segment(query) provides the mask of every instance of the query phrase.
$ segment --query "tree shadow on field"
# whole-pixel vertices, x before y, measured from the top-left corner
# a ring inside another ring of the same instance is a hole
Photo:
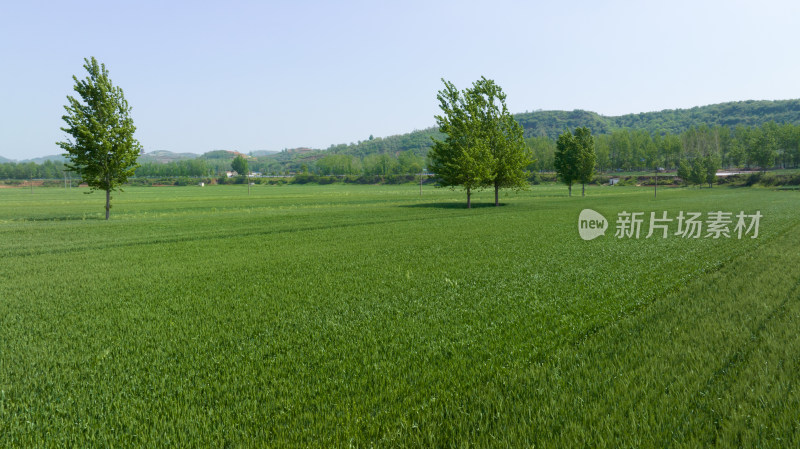
[[[96,214],[91,214],[52,215],[43,214],[41,215],[35,215],[24,217],[16,217],[15,220],[20,221],[51,222],[67,222],[90,221],[106,221],[103,213]]]
[[[435,202],[431,203],[422,203],[402,205],[399,207],[416,208],[425,208],[448,209],[467,209],[467,205],[466,202]],[[496,207],[494,203],[485,203],[472,203],[472,208],[475,209],[479,208]],[[505,206],[508,204],[500,202],[498,206]]]

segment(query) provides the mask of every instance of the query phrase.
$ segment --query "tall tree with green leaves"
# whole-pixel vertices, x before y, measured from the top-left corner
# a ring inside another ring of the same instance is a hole
[[[691,170],[689,176],[689,182],[696,185],[700,185],[706,182],[706,176],[707,178],[705,163],[703,158],[698,157],[693,160],[691,166]]]
[[[554,165],[559,178],[564,183],[568,186],[569,192],[569,196],[571,196],[571,188],[575,181],[579,179],[578,169],[580,158],[580,150],[575,138],[569,130],[567,130],[559,136],[556,145],[556,152],[554,156]]]
[[[523,137],[523,128],[508,111],[505,101],[506,95],[501,88],[492,80],[483,77],[474,83],[473,87],[465,92],[477,106],[478,119],[481,124],[481,138],[485,139],[491,153],[491,176],[485,180],[487,185],[494,188],[495,206],[499,206],[499,189],[508,188],[515,190],[523,190],[529,187],[528,176],[525,168],[532,163],[531,152]]]
[[[73,76],[75,83],[74,89],[78,94],[81,101],[68,95],[68,105],[64,106],[67,113],[62,118],[67,124],[60,129],[73,137],[56,144],[65,150],[68,161],[65,165],[66,170],[78,173],[90,188],[89,194],[95,190],[102,190],[106,192],[105,218],[109,219],[111,204],[111,192],[117,190],[122,191],[121,187],[134,172],[139,165],[137,159],[142,150],[140,143],[133,137],[136,128],[130,115],[131,108],[128,104],[121,88],[112,84],[105,66],[93,58],[84,60],[88,75],[83,81]]]
[[[761,129],[756,128],[751,131],[749,137],[749,144],[747,152],[748,163],[752,163],[765,171],[773,166],[775,162],[775,158],[777,150],[777,138],[772,127],[763,126]]]
[[[594,174],[596,159],[594,140],[590,130],[586,127],[581,127],[575,129],[574,140],[578,150],[578,157],[576,170],[577,174],[577,179],[582,185],[582,196],[585,196],[585,185],[591,181]]]
[[[424,166],[424,158],[415,154],[413,151],[409,150],[400,153],[397,158],[401,173],[410,174],[417,174],[421,172]]]
[[[691,175],[691,168],[689,164],[683,159],[681,159],[678,164],[677,173],[677,177],[681,179],[684,184],[685,185],[689,183]]]
[[[232,170],[236,172],[240,176],[248,176],[248,161],[243,155],[239,154],[233,160],[231,164]]]
[[[242,154],[238,154],[233,160],[231,165],[233,170],[237,172],[241,179],[245,179],[247,183],[248,189],[248,195],[250,195],[250,186],[248,161]]]
[[[476,96],[461,92],[450,82],[443,79],[445,88],[436,94],[443,114],[435,116],[439,130],[447,136],[443,141],[433,138],[433,145],[428,155],[429,161],[428,167],[436,176],[438,186],[454,188],[460,186],[467,192],[467,207],[471,209],[471,195],[474,190],[482,188],[492,178],[492,155],[487,140],[481,134],[482,125],[478,111],[479,105],[476,101]]]
[[[721,165],[720,157],[710,155],[703,158],[703,166],[705,170],[705,182],[709,183],[709,188],[713,188],[713,184],[716,180],[716,174]]]

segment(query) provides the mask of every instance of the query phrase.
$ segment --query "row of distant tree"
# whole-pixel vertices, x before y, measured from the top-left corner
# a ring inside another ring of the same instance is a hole
[[[41,165],[34,162],[26,162],[22,163],[8,162],[0,164],[0,179],[17,179],[21,180],[28,179],[63,179],[65,175],[64,163],[60,161],[45,160]]]
[[[616,170],[651,170],[656,167],[677,170],[681,160],[690,161],[707,157],[715,158],[720,168],[794,168],[800,166],[800,125],[768,123],[754,127],[738,126],[732,129],[724,126],[701,126],[692,128],[680,134],[654,134],[641,130],[617,130],[607,134],[594,135],[596,165],[597,171],[606,172]],[[331,154],[290,165],[277,164],[271,159],[262,157],[250,159],[250,171],[278,175],[303,171],[303,164],[308,172],[323,175],[383,175],[420,173],[427,165],[426,158],[411,150],[397,153],[369,154],[363,157],[347,154]],[[196,158],[165,163],[153,162],[144,163],[134,171],[137,177],[188,177],[221,176],[232,167],[230,159],[214,159]],[[10,162],[0,164],[0,179],[64,179],[64,162],[48,160],[40,164],[29,162],[20,163]],[[557,142],[545,137],[525,138],[535,161],[528,168],[533,171],[556,171],[555,158]]]
[[[677,171],[677,176],[686,184],[691,184],[698,185],[707,183],[711,188],[717,177],[717,171],[719,167],[719,159],[713,156],[697,157],[690,162],[685,160],[680,160]]]
[[[292,173],[308,172],[320,175],[369,175],[418,174],[425,168],[426,163],[425,158],[411,151],[407,151],[396,154],[373,154],[362,157],[342,154],[333,154],[287,166],[277,165],[263,158],[255,158],[248,160],[249,171],[272,175],[282,175]],[[145,162],[135,169],[135,177],[203,177],[224,176],[226,172],[232,170],[232,160],[207,159],[197,158],[162,163],[158,162]],[[64,162],[48,160],[41,164],[30,162],[21,163],[11,162],[0,164],[0,179],[62,179],[66,176]]]
[[[312,169],[315,173],[323,175],[383,175],[420,173],[425,167],[425,159],[412,151],[404,151],[396,155],[391,153],[371,154],[361,157],[343,154],[331,154],[316,160]]]
[[[692,160],[700,158],[711,157],[718,159],[720,166],[726,168],[735,167],[768,169],[776,167],[793,168],[800,166],[800,126],[792,124],[779,124],[769,122],[759,126],[750,127],[700,126],[691,128],[679,134],[652,134],[648,131],[624,129],[594,136],[597,170],[605,172],[615,170],[633,171],[640,170],[651,170],[657,167],[668,169],[677,169],[681,160]],[[532,168],[539,171],[555,171],[556,141],[544,137],[526,138],[536,160]]]
[[[594,134],[595,163],[597,171],[606,172],[617,170],[632,171],[652,170],[656,168],[677,170],[681,160],[688,161],[710,157],[718,161],[718,168],[800,168],[800,126],[792,124],[779,124],[768,122],[758,126],[696,126],[678,134],[666,133],[652,133],[645,130],[621,129],[605,134]],[[414,151],[408,150],[396,154],[389,153],[372,154],[362,157],[346,154],[331,154],[307,163],[310,172],[327,175],[364,174],[394,174],[419,172],[419,166],[426,166],[426,160]],[[556,171],[555,158],[558,141],[545,137],[533,137],[524,139],[531,151],[534,161],[527,169],[534,171]],[[585,127],[591,134],[591,128]]]
[[[577,183],[582,184],[582,196],[585,195],[585,185],[591,182],[594,176],[597,165],[596,140],[587,127],[580,127],[575,129],[574,135],[569,129],[558,137],[554,159],[554,166],[559,180],[568,186],[570,197],[572,192],[572,184]],[[680,159],[677,165],[677,176],[685,184],[691,184],[698,185],[706,183],[711,187],[717,179],[717,172],[721,164],[721,157],[708,150],[703,156],[698,155],[690,160]]]
[[[371,154],[361,157],[344,154],[331,154],[313,159],[307,159],[290,164],[276,164],[274,160],[264,157],[247,159],[249,171],[269,175],[280,175],[307,172],[320,175],[383,175],[420,173],[425,167],[425,158],[411,151],[396,153]],[[221,176],[227,171],[232,170],[232,160],[199,159],[183,160],[165,163],[151,162],[145,163],[136,169],[136,177],[188,177]]]
[[[800,125],[768,123],[752,127],[698,126],[679,134],[652,134],[646,131],[624,129],[594,136],[596,167],[598,171],[605,172],[616,170],[651,170],[657,167],[673,170],[678,169],[681,160],[690,161],[710,157],[717,159],[721,168],[791,168],[800,167]],[[262,157],[249,160],[250,171],[278,175],[303,171],[303,163],[308,172],[323,175],[383,175],[420,173],[427,165],[426,158],[411,150],[395,153],[368,154],[364,156],[345,154],[330,154],[314,159],[309,159],[289,166],[277,164],[271,159]],[[135,177],[188,177],[221,176],[232,167],[230,159],[212,159],[196,158],[165,163],[147,162],[136,169]],[[64,162],[48,160],[40,164],[29,162],[20,163],[10,162],[0,164],[0,179],[64,179]],[[527,168],[534,171],[556,171],[555,158],[558,143],[547,137],[536,137],[524,139],[536,161]]]

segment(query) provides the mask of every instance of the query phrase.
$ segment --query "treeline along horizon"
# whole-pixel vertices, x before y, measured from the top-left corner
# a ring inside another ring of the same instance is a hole
[[[609,117],[586,111],[540,111],[516,114],[515,118],[523,126],[527,143],[531,148],[537,161],[528,168],[537,171],[552,171],[556,137],[566,129],[587,126],[596,138],[597,169],[604,172],[616,170],[649,170],[659,167],[671,170],[677,169],[680,161],[709,156],[719,157],[723,168],[794,168],[800,166],[800,100],[732,102],[681,110],[674,110]],[[305,152],[283,152],[267,156],[254,157],[248,162],[252,171],[275,175],[307,172],[324,175],[381,175],[417,173],[426,166],[425,157],[432,143],[431,137],[443,137],[434,127],[401,135],[370,139],[350,144],[331,145],[328,149]],[[233,154],[215,151],[197,158],[166,162],[145,162],[136,172],[137,177],[219,176],[229,169]],[[63,164],[58,161],[46,161],[40,164],[32,162],[8,162],[0,164],[0,179],[63,179]]]

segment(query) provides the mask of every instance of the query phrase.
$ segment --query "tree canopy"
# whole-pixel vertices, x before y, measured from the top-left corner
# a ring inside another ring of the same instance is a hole
[[[248,167],[248,162],[246,158],[240,154],[232,160],[231,165],[232,170],[236,172],[240,176],[245,176],[249,174]]]
[[[506,95],[494,81],[483,77],[461,93],[451,82],[444,80],[445,88],[436,95],[443,113],[435,117],[441,133],[446,136],[443,141],[433,138],[433,147],[429,154],[429,168],[436,174],[440,186],[454,187],[461,186],[467,193],[467,206],[471,208],[471,192],[476,189],[492,186],[495,192],[495,206],[499,205],[499,193],[500,188],[525,189],[528,184],[525,169],[531,162],[530,151],[524,141],[522,128],[508,111],[505,103]]]
[[[67,96],[68,104],[64,107],[67,112],[62,118],[68,124],[60,129],[73,137],[57,144],[67,152],[68,163],[65,164],[66,170],[77,172],[91,189],[89,193],[95,190],[104,190],[106,194],[106,220],[109,218],[111,191],[121,190],[120,186],[126,182],[138,166],[137,158],[141,152],[141,145],[133,136],[136,128],[130,115],[131,109],[124,97],[122,89],[112,84],[105,66],[93,58],[85,60],[84,67],[90,75],[82,81],[73,76],[75,83],[74,89],[79,95],[82,102],[71,96]]]
[[[585,196],[585,185],[591,181],[594,174],[596,162],[596,156],[594,146],[594,140],[590,130],[586,127],[582,127],[575,130],[574,138],[578,153],[576,172],[577,177],[576,180],[582,184],[582,196]]]
[[[559,136],[556,145],[556,151],[554,157],[554,166],[560,180],[568,186],[569,192],[569,196],[571,196],[571,188],[575,181],[580,178],[578,170],[580,158],[580,150],[577,142],[571,131],[567,130]]]
[[[433,138],[433,146],[429,153],[429,169],[436,174],[439,186],[454,188],[458,186],[463,187],[467,194],[467,208],[471,207],[471,192],[485,185],[491,177],[491,154],[487,140],[481,134],[482,123],[478,114],[479,106],[476,95],[463,94],[450,82],[443,80],[445,88],[436,94],[443,114],[435,116],[440,131],[446,135],[444,142]]]
[[[526,189],[529,185],[526,167],[532,163],[530,148],[526,144],[523,137],[523,130],[521,126],[508,111],[505,101],[507,96],[494,81],[481,77],[466,94],[473,96],[478,106],[477,111],[479,121],[481,125],[481,138],[485,139],[491,153],[490,164],[490,176],[485,180],[485,184],[494,188],[495,206],[499,206],[499,189],[508,188],[516,190]]]

